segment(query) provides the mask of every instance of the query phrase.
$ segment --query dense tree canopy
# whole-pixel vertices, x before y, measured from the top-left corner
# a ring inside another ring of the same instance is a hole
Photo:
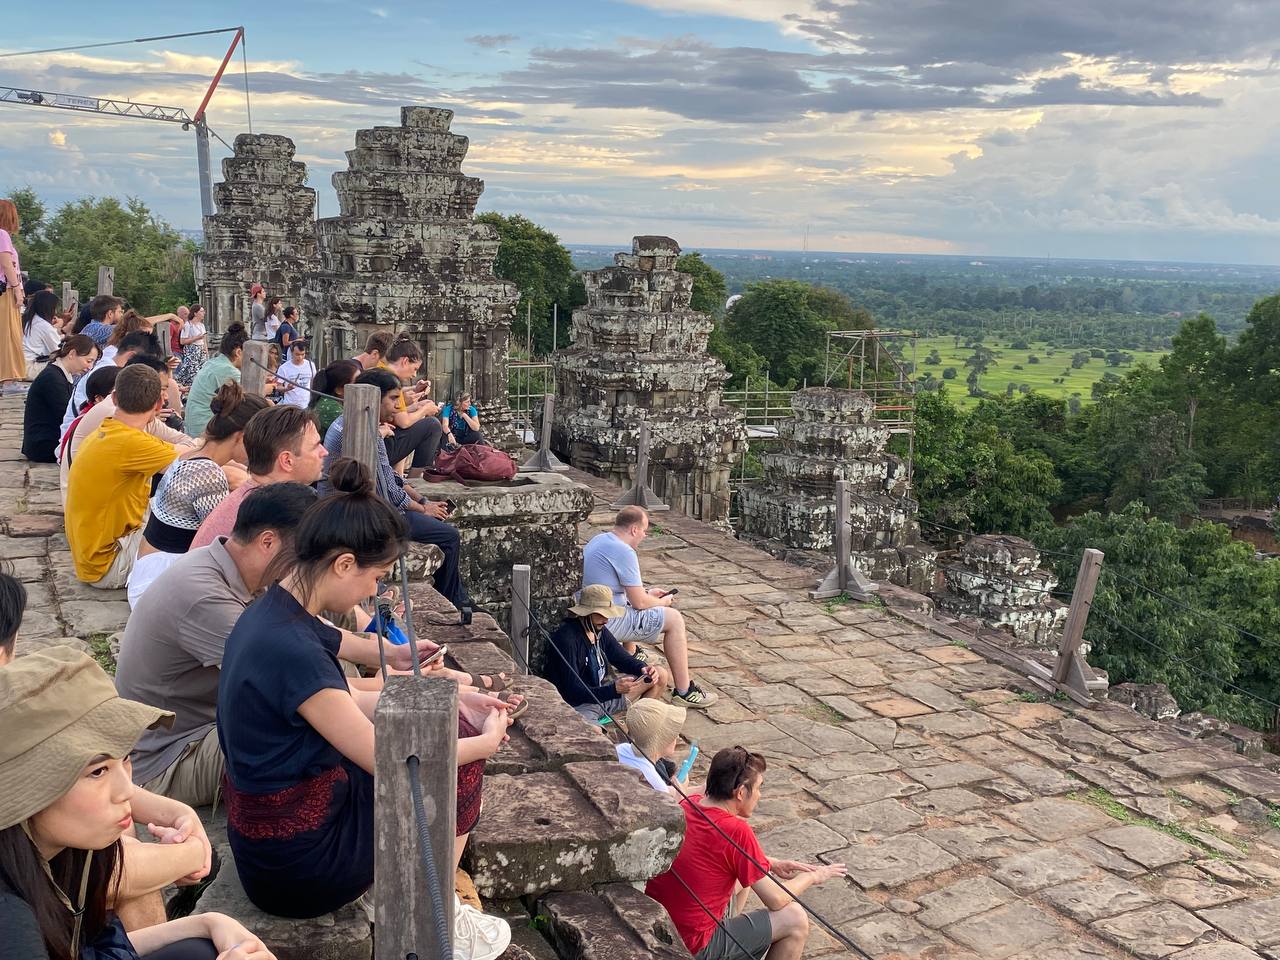
[[[724,328],[727,337],[736,344],[748,346],[765,361],[771,378],[775,383],[799,385],[801,381],[820,382],[827,333],[834,330],[872,328],[871,317],[866,311],[856,307],[839,291],[792,280],[768,280],[749,285],[743,295],[728,312]]]
[[[60,293],[61,282],[69,280],[85,301],[96,292],[99,265],[115,267],[115,290],[143,313],[164,312],[195,300],[193,258],[197,248],[166,223],[154,217],[142,201],[131,198],[122,205],[116,198],[87,198],[65,204],[51,216],[36,195],[28,189],[11,192],[22,221],[19,242],[23,268],[30,276],[53,284]]]
[[[527,334],[531,332],[533,353],[545,354],[553,348],[553,319],[557,303],[559,312],[558,343],[561,348],[569,343],[572,310],[585,302],[585,292],[576,276],[570,255],[557,236],[523,216],[488,212],[477,215],[476,222],[492,225],[498,232],[500,243],[494,269],[497,277],[514,283],[520,291],[520,300],[513,323],[513,347],[523,350]]]
[[[727,297],[727,285],[724,275],[705,261],[699,252],[690,252],[679,255],[675,264],[676,270],[693,276],[692,309],[720,319],[724,314]]]

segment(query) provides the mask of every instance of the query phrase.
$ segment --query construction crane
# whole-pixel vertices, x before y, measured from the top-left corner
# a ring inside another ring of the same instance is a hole
[[[155,120],[181,125],[184,131],[195,130],[200,199],[203,217],[213,216],[216,211],[213,200],[209,137],[218,135],[209,129],[206,119],[206,109],[236,49],[240,47],[246,66],[246,110],[248,110],[247,60],[244,44],[244,29],[239,27],[139,39],[0,55],[0,58],[51,53],[220,33],[234,32],[234,37],[198,108],[192,116],[182,107],[142,103],[123,99],[92,97],[0,85],[0,103],[36,106],[107,116]],[[248,130],[252,132],[251,113]]]

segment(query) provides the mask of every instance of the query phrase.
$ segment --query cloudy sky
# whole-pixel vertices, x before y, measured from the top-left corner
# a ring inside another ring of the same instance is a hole
[[[1280,263],[1280,1],[1256,0],[519,0],[222,3],[215,14],[178,15],[170,2],[52,2],[7,7],[5,49],[24,50],[245,24],[253,129],[294,137],[326,216],[338,212],[330,181],[359,127],[397,123],[401,103],[435,104],[456,110],[454,129],[472,138],[466,171],[487,181],[481,208],[528,215],[570,242],[624,244],[635,233],[668,233],[686,246],[800,249],[807,234],[810,250],[1029,255]],[[103,119],[32,107],[1,105],[0,190],[29,184],[54,203],[87,194],[139,196],[177,227],[199,226],[193,137],[163,123]],[[0,84],[195,108],[227,44],[225,37],[197,38],[0,60]],[[210,106],[210,126],[227,141],[248,128],[239,55]]]

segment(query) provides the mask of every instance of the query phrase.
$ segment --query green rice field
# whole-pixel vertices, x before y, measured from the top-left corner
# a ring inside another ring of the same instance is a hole
[[[1051,356],[1046,343],[1030,342],[1027,349],[1012,349],[1008,338],[1000,338],[985,341],[985,345],[997,354],[996,360],[979,379],[980,388],[990,393],[1002,395],[1006,393],[1008,383],[1027,384],[1031,390],[1048,396],[1067,399],[1077,392],[1083,404],[1091,403],[1091,386],[1108,372],[1122,376],[1142,362],[1155,367],[1164,351],[1122,351],[1132,355],[1132,363],[1108,367],[1105,358],[1092,357],[1081,367],[1072,369],[1072,354],[1089,348],[1085,346],[1057,347]],[[947,366],[956,368],[955,379],[946,380],[948,398],[966,409],[977,404],[979,398],[969,397],[966,381],[969,371],[964,363],[974,352],[962,345],[957,348],[953,336],[941,336],[917,340],[915,377],[917,381],[929,373],[940,380]],[[942,362],[934,366],[924,362],[932,350],[937,350]],[[1038,363],[1028,362],[1031,355],[1038,357]]]

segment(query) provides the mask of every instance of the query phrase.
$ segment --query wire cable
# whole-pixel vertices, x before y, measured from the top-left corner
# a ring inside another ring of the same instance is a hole
[[[1275,641],[1269,641],[1215,614],[1196,608],[1152,588],[1131,577],[1117,572],[1111,568],[1107,567],[1102,571],[1139,588],[1156,597],[1168,603],[1206,619],[1237,631],[1241,634],[1266,645]]]
[[[767,876],[785,893],[843,945],[867,960],[873,959],[820,914],[807,905],[782,882],[722,830],[708,814],[697,804],[692,802],[688,794],[673,780],[670,784],[683,801],[688,801],[688,807],[697,811],[700,817],[753,866]],[[551,636],[528,604],[513,592],[513,598],[517,598],[528,615],[530,624],[537,627],[544,640],[546,648],[553,650],[567,667],[573,668],[564,655],[551,641]],[[621,732],[636,753],[652,764],[653,760],[635,744],[624,727],[609,712],[603,703],[588,689],[590,695],[603,714]],[[530,666],[518,652],[518,645],[513,642],[512,646],[528,672]],[[736,945],[742,948],[718,919],[718,924]]]
[[[239,31],[241,27],[232,27],[216,29],[181,33],[107,42],[102,42],[36,50],[0,53],[0,59],[23,56],[75,51],[158,41],[190,37],[213,35]]]
[[[429,832],[429,825],[423,798],[419,771],[420,761],[416,755],[410,755],[406,761],[409,776],[410,788],[419,841],[419,848],[433,909],[433,916],[437,929],[441,960],[452,960],[452,936],[445,919],[445,905],[439,872],[433,856]]]
[[[1176,656],[1158,644],[1095,607],[1091,611],[1126,633],[1160,653],[1173,662],[1184,665],[1191,665],[1197,673],[1244,696],[1280,711],[1280,703],[1271,700],[1256,694],[1206,671],[1198,661]]]
[[[240,37],[240,46],[242,54],[243,76],[248,131],[251,136],[253,132],[250,102],[249,77],[247,58],[246,36],[242,29]]]

